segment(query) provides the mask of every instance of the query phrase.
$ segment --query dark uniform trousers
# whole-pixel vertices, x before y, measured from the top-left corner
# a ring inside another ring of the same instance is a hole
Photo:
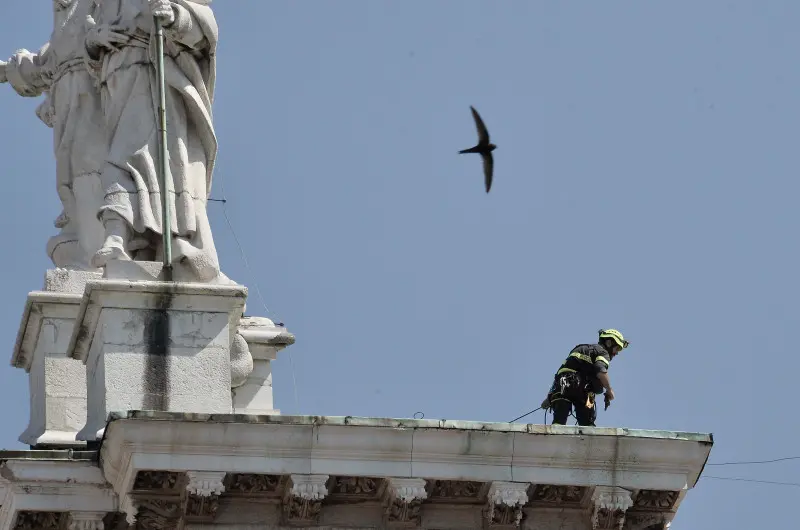
[[[595,426],[595,421],[597,417],[597,411],[595,401],[595,395],[591,390],[585,376],[579,372],[566,372],[556,375],[550,393],[550,402],[554,417],[552,424],[566,425],[569,416],[573,409],[579,426]],[[591,406],[587,406],[587,400]]]

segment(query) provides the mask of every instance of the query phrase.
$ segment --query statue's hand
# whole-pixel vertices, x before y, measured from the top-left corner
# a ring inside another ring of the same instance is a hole
[[[149,0],[150,11],[153,16],[160,19],[164,25],[168,26],[175,22],[175,15],[170,0]]]
[[[125,28],[117,25],[102,25],[93,27],[87,32],[86,41],[88,48],[98,49],[103,48],[115,51],[118,51],[117,45],[124,44],[128,42],[131,37],[121,32]]]
[[[6,73],[6,68],[8,63],[3,61],[0,61],[0,83],[5,83],[8,81]]]

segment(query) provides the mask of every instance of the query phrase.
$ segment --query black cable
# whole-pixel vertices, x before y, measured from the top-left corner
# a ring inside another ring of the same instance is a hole
[[[750,479],[734,477],[720,477],[716,476],[702,475],[700,479],[704,478],[718,480],[757,483],[776,485],[800,487],[800,483],[788,482],[781,482]]]
[[[768,460],[754,461],[737,461],[717,463],[709,463],[705,465],[709,466],[715,466],[738,465],[765,464],[785,461],[792,460],[800,460],[800,456],[789,456],[791,457],[786,457]]]
[[[539,408],[532,410],[510,421],[509,423],[512,423],[533,413],[537,411],[542,409],[542,407],[539,407]]]

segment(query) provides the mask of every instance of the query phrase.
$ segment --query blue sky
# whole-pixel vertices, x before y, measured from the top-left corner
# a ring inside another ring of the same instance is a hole
[[[271,310],[298,338],[273,366],[276,404],[284,413],[408,417],[421,410],[429,418],[507,421],[539,405],[559,364],[575,344],[595,340],[598,327],[621,328],[633,345],[612,363],[611,378],[618,397],[598,425],[709,432],[715,435],[712,463],[797,455],[796,378],[793,367],[798,295],[798,135],[800,131],[799,3],[795,1],[545,2],[528,0],[488,2],[474,0],[306,2],[214,2],[221,29],[215,115],[221,150],[212,196],[220,198],[224,181],[229,216],[253,269],[246,269],[218,202],[208,208],[226,274],[252,288],[249,312],[262,314],[254,290],[257,281]],[[55,191],[51,133],[33,114],[39,100],[20,98],[0,85],[2,162],[6,259],[0,263],[4,301],[0,306],[0,331],[10,355],[27,291],[39,289],[49,261],[43,250],[60,207]],[[673,528],[781,526],[793,519],[797,488],[704,479],[686,498]],[[50,1],[4,0],[0,29],[0,56],[19,48],[38,49],[51,30]],[[4,420],[0,446],[14,448],[27,420],[27,376],[8,366],[0,371]],[[477,140],[468,105],[480,110],[497,144],[495,187],[484,193],[479,157],[455,154]],[[800,461],[780,464],[707,468],[706,474],[794,482]],[[297,381],[296,401],[289,354]]]

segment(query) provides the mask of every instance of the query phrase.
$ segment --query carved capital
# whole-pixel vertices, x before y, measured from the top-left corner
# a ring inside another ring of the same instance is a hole
[[[594,491],[592,497],[593,504],[592,513],[592,530],[609,529],[621,530],[625,522],[626,512],[633,504],[630,491],[617,487],[597,486]]]
[[[15,530],[60,530],[67,515],[66,513],[58,512],[47,512],[25,511],[21,511],[17,514],[13,528]]]
[[[486,511],[487,525],[491,527],[519,528],[523,517],[523,508],[528,501],[528,490],[530,486],[528,483],[506,482],[493,482],[489,488]]]
[[[104,523],[103,519],[107,514],[103,512],[72,512],[69,518],[68,530],[104,530]]]
[[[223,482],[227,473],[223,472],[210,472],[188,471],[186,474],[188,479],[188,483],[186,489],[190,495],[195,495],[203,497],[209,497],[213,495],[221,495],[225,489]]]
[[[209,472],[187,471],[188,481],[184,498],[184,506],[183,510],[185,521],[198,523],[213,522],[219,507],[219,496],[225,491],[224,481],[226,472]]]
[[[285,494],[283,506],[285,519],[288,524],[315,524],[318,520],[322,507],[322,502],[328,493],[326,483],[329,477],[328,475],[290,475],[290,486]]]
[[[384,514],[386,525],[393,527],[418,527],[421,523],[421,504],[427,497],[426,484],[425,480],[416,478],[412,479],[388,478],[384,498],[385,514]]]

